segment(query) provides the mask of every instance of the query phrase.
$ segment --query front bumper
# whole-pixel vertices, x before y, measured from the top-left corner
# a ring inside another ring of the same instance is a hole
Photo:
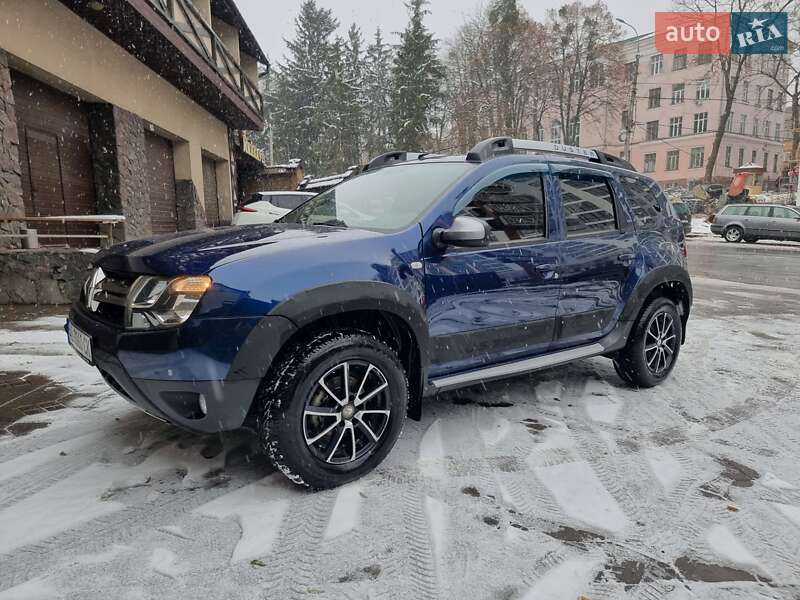
[[[79,305],[75,305],[70,312],[70,321],[92,337],[92,353],[94,362],[106,382],[121,396],[152,416],[167,421],[190,431],[208,433],[237,429],[243,425],[260,382],[259,378],[246,378],[228,379],[222,372],[227,372],[230,363],[206,348],[185,346],[196,341],[197,333],[188,335],[182,327],[148,332],[126,332],[103,322],[89,314]],[[209,344],[215,348],[239,341],[232,349],[241,344],[256,322],[242,324],[241,320],[225,320],[207,325],[213,330],[226,330],[232,339],[221,339],[210,332]],[[203,374],[213,374],[215,378],[196,377]],[[162,373],[168,377],[151,377]],[[144,362],[138,359],[144,356],[148,359]]]

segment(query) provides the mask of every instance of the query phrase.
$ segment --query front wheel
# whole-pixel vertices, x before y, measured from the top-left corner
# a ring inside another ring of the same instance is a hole
[[[731,226],[726,229],[723,235],[725,241],[732,243],[736,243],[741,242],[744,236],[744,232],[740,227],[736,226]]]
[[[258,400],[261,406],[258,431],[263,449],[278,468],[295,483],[317,489],[335,487],[358,478],[378,465],[393,447],[403,428],[408,399],[407,377],[396,354],[384,343],[369,333],[354,331],[332,331],[319,334],[288,350],[262,384]]]
[[[682,323],[675,304],[667,298],[658,298],[647,306],[640,317],[626,345],[615,358],[615,368],[622,379],[633,386],[645,388],[654,387],[666,379],[674,367],[679,353],[683,334]]]

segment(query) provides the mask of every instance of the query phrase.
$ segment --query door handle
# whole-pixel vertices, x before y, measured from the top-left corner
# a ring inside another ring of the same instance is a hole
[[[617,259],[621,263],[625,265],[629,265],[633,262],[635,258],[635,254],[629,253],[625,253],[618,255]]]

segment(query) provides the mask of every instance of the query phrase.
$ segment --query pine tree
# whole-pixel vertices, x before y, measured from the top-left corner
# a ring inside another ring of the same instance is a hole
[[[359,28],[353,23],[348,32],[348,37],[344,44],[342,96],[339,108],[341,116],[343,149],[342,147],[343,168],[362,163],[363,145],[364,111],[365,100],[364,96],[363,51],[363,39]]]
[[[375,33],[373,41],[366,50],[363,78],[364,112],[364,147],[366,157],[371,158],[389,150],[390,142],[391,75],[392,59],[392,51],[384,41],[379,27]]]
[[[431,108],[442,94],[441,87],[444,76],[444,70],[437,56],[437,41],[425,26],[423,17],[429,12],[424,8],[428,0],[411,0],[406,4],[410,14],[409,24],[401,35],[400,45],[394,60],[392,75],[392,132],[396,147],[409,150],[421,150],[429,138],[431,119]]]
[[[330,10],[318,7],[315,0],[305,0],[295,21],[295,38],[287,42],[288,56],[275,69],[273,94],[269,99],[269,111],[273,120],[276,155],[276,159],[303,158],[308,173],[319,173],[329,152],[321,142],[327,137],[326,130],[330,124],[326,113],[330,106],[327,84],[331,78],[331,64],[336,50],[335,43],[331,41],[331,36],[338,27],[338,23]]]

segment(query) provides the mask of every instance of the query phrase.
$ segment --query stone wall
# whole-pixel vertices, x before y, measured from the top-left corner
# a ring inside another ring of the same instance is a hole
[[[179,231],[195,229],[201,229],[205,227],[205,209],[204,204],[200,199],[193,181],[189,179],[176,181],[176,202],[178,226]]]
[[[79,297],[81,286],[89,274],[94,254],[75,249],[55,249],[21,250],[8,249],[0,251],[0,304],[70,304]]]
[[[0,216],[24,216],[25,212],[22,193],[21,170],[19,160],[19,140],[14,101],[11,83],[11,77],[6,54],[0,49]],[[0,233],[19,233],[18,225],[0,223]],[[18,246],[20,242],[7,238],[0,238],[0,248]]]
[[[93,104],[89,112],[92,153],[98,214],[123,214],[126,218],[124,228],[115,228],[115,242],[151,235],[151,211],[147,178],[147,161],[143,120],[134,114],[109,104]]]

